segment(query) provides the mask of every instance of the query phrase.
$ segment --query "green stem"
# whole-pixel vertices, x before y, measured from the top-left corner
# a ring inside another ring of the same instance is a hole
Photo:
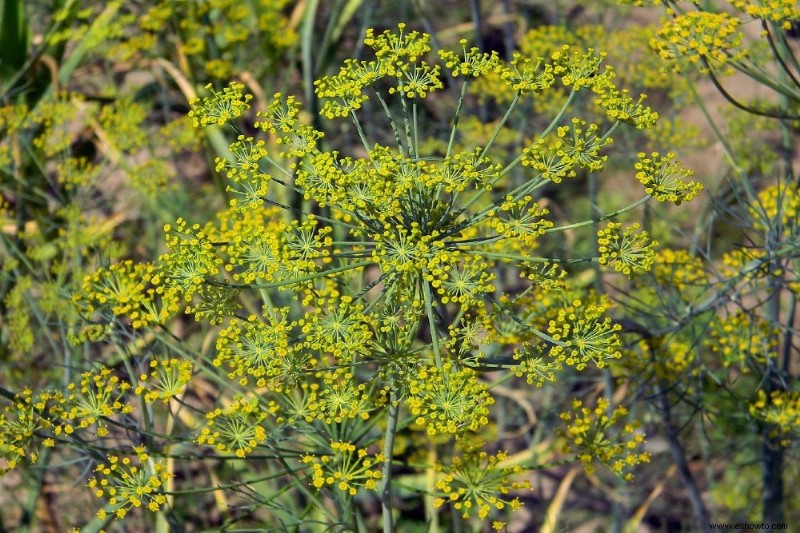
[[[368,157],[371,149],[367,140],[364,132],[356,115],[354,110],[351,109],[351,115],[352,121],[355,126],[358,135],[363,146],[364,147]]]
[[[569,258],[565,259],[559,258],[554,258],[538,256],[533,257],[497,252],[481,252],[481,256],[493,258],[532,263],[548,263],[571,264],[589,263],[597,261],[597,259],[593,257],[583,258]]]
[[[586,220],[568,225],[551,228],[545,230],[545,233],[553,233],[577,228],[598,223],[618,216],[619,215],[631,210],[645,203],[653,197],[649,194],[635,202],[613,212],[600,216],[599,218]]]
[[[524,327],[538,337],[550,344],[563,347],[566,347],[566,343],[562,341],[557,340],[520,319],[516,314],[502,303],[494,299],[491,299],[491,303],[510,317],[516,323]]]
[[[430,285],[426,279],[428,272],[427,267],[423,267],[423,278],[421,281],[423,288],[426,309],[430,330],[432,344],[436,367],[441,371],[443,367],[440,349],[438,342],[438,334],[433,311],[433,297],[431,292]]]
[[[412,158],[416,159],[418,156],[413,145],[411,127],[410,121],[409,119],[408,108],[405,96],[400,91],[400,98],[403,114],[403,120],[407,145],[409,146],[409,154]]]
[[[381,97],[380,91],[375,90],[374,92],[382,106],[386,115],[389,120],[390,126],[394,135],[397,145],[401,155],[405,156],[406,151],[396,122],[387,104],[382,96]]]
[[[418,130],[417,102],[416,97],[412,101],[412,115],[413,125],[414,153],[416,159],[419,159],[420,154],[419,153]]]
[[[363,261],[319,272],[312,274],[278,282],[254,284],[237,284],[215,281],[217,280],[207,280],[207,283],[217,286],[232,288],[245,288],[262,289],[283,287],[292,285],[301,282],[316,279],[337,273],[359,268],[373,264],[373,261]]]
[[[694,84],[690,83],[688,84],[695,102],[703,114],[706,120],[723,149],[725,157],[740,180],[748,197],[749,202],[754,205],[757,203],[755,199],[756,195],[745,171],[738,163],[735,158],[731,147],[720,131],[707,109],[702,99],[695,88]]]
[[[577,90],[573,88],[567,99],[558,113],[543,132],[539,135],[537,140],[545,137],[550,134],[563,117],[563,116],[577,94]],[[522,154],[519,156],[500,172],[498,179],[505,176],[507,174],[521,162]]]
[[[479,160],[485,156],[488,152],[506,123],[509,119],[511,114],[516,107],[520,99],[521,95],[518,91],[501,120],[486,145],[481,152],[478,158]]]
[[[383,467],[382,506],[383,533],[394,533],[394,526],[392,512],[393,508],[392,501],[392,465],[394,442],[397,427],[399,408],[399,401],[396,396],[396,392],[392,392],[389,401],[389,411],[383,449],[384,461]]]
[[[447,149],[445,159],[449,158],[453,147],[462,108],[468,84],[468,80],[463,82],[454,117]]]
[[[293,483],[298,490],[303,493],[308,500],[313,503],[314,507],[328,518],[333,524],[338,523],[338,519],[331,512],[323,502],[313,493],[306,487],[304,480],[300,479],[295,470],[290,467],[283,457],[280,452],[276,452],[275,457],[281,465],[284,470],[290,477]]]
[[[762,28],[765,33],[774,57],[778,62],[783,70],[784,76],[787,80],[791,80],[792,84],[796,87],[800,87],[800,82],[784,59],[780,50],[779,50],[770,30],[770,25],[766,20],[762,20]],[[785,47],[783,51],[787,51]]]
[[[489,190],[495,185],[513,169],[520,164],[523,154],[521,153],[518,157],[502,170],[490,184],[490,188],[483,188],[472,196],[461,209],[464,213]],[[576,95],[576,91],[574,87],[569,96],[561,108],[559,112],[544,131],[539,135],[539,139],[546,137],[556,126],[561,120],[564,114]],[[488,143],[487,148],[491,145]]]

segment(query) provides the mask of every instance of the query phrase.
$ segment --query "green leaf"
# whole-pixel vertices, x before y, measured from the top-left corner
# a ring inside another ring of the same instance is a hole
[[[26,14],[23,4],[23,0],[0,0],[0,79],[7,79],[24,66],[28,54],[29,38],[29,28]]]

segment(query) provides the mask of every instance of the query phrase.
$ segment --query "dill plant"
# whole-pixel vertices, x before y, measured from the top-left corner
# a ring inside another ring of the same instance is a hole
[[[650,48],[664,60],[662,71],[694,80],[687,93],[701,112],[723,153],[723,163],[705,215],[699,218],[689,250],[660,250],[650,280],[629,287],[621,305],[639,322],[633,329],[640,335],[629,359],[637,383],[650,393],[699,530],[706,530],[710,520],[759,520],[774,527],[795,520],[796,497],[787,489],[799,476],[792,460],[796,455],[797,341],[798,215],[796,162],[800,67],[791,34],[800,12],[796,2],[782,0],[756,1],[738,0],[687,5],[674,2],[632,2],[665,6],[660,27],[650,39]],[[728,469],[720,476],[708,469],[696,475],[687,469],[689,453],[700,452],[705,465],[724,457]],[[701,97],[697,86],[705,78],[728,106],[722,116],[715,116],[706,97]],[[758,99],[739,90],[743,81],[756,83]],[[706,490],[718,506],[712,511],[702,498]],[[650,157],[644,156],[640,164],[647,167]],[[776,133],[770,143],[767,132]]]
[[[557,382],[562,371],[602,368],[621,356],[620,327],[608,317],[609,298],[574,286],[567,270],[595,263],[633,278],[652,267],[655,245],[644,231],[611,221],[649,201],[678,203],[696,196],[699,186],[671,155],[652,154],[633,169],[645,188],[639,200],[593,219],[558,225],[551,219],[542,193],[565,180],[604,171],[608,157],[604,150],[620,127],[643,129],[654,126],[658,114],[615,84],[615,73],[598,52],[564,46],[543,57],[516,56],[509,62],[467,46],[432,57],[429,36],[399,25],[397,31],[367,32],[365,44],[374,50],[374,60],[347,60],[337,74],[322,77],[314,84],[326,120],[349,120],[360,146],[345,153],[327,148],[325,134],[303,120],[301,101],[276,93],[250,129],[242,130],[232,122],[248,111],[250,99],[239,82],[191,102],[195,126],[231,124],[236,138],[216,168],[228,178],[231,205],[206,224],[181,219],[164,227],[168,251],[153,263],[120,262],[87,275],[72,299],[85,321],[74,342],[115,342],[127,332],[147,332],[162,354],[124,359],[125,380],[103,370],[89,371],[66,398],[51,392],[21,395],[15,400],[26,409],[0,416],[3,453],[9,467],[38,457],[32,450],[80,438],[88,429],[98,441],[128,452],[108,454],[89,485],[105,503],[97,519],[121,518],[141,506],[175,521],[172,503],[196,491],[176,487],[174,465],[189,446],[210,450],[230,469],[230,484],[254,510],[252,522],[277,521],[292,529],[317,524],[344,530],[365,529],[363,502],[380,500],[383,531],[395,530],[400,487],[409,488],[399,467],[425,475],[417,488],[432,529],[459,521],[505,528],[506,512],[519,509],[530,484],[524,470],[542,465],[520,462],[492,445],[493,388],[515,377],[539,386]],[[638,448],[644,439],[636,424],[617,424],[628,412],[619,406],[608,420],[606,399],[593,411],[576,402],[573,414],[565,413],[564,450],[592,471],[597,461],[630,479],[630,468],[649,459]],[[458,127],[468,107],[468,86],[485,76],[494,76],[514,95],[485,143],[471,144]],[[461,91],[442,153],[426,154],[422,104],[443,90],[445,72]],[[520,103],[531,98],[558,103],[546,127],[526,133],[524,149],[494,157],[494,142],[506,133]],[[598,257],[566,257],[536,253],[542,241],[602,224]],[[180,309],[215,327],[215,349],[198,354],[166,327]],[[361,111],[368,102],[381,110],[392,144],[371,141]],[[571,116],[581,101],[604,113],[595,123]],[[214,382],[214,400],[189,400],[187,396]],[[126,433],[140,436],[146,446],[125,445]],[[484,370],[506,370],[502,378],[490,382]],[[520,278],[522,290],[508,291],[508,277]],[[423,453],[401,450],[400,441],[410,442]],[[442,519],[437,510],[447,505],[455,512]],[[277,488],[274,479],[289,480],[289,490]],[[257,464],[262,477],[247,474]]]

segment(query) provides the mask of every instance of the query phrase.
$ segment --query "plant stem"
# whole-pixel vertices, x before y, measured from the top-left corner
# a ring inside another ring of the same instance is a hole
[[[393,508],[392,503],[392,463],[394,443],[398,419],[399,407],[399,402],[395,392],[392,392],[389,401],[389,411],[386,430],[384,440],[384,454],[382,495],[382,507],[383,533],[394,533],[394,528],[392,512]]]
[[[669,445],[670,453],[677,468],[680,479],[689,500],[695,517],[695,522],[698,532],[708,532],[710,516],[688,464],[685,453],[679,437],[679,432],[672,420],[665,384],[659,383],[655,388],[657,408],[661,416],[666,438]]]
[[[517,92],[509,107],[496,128],[495,129],[491,137],[481,152],[478,158],[479,159],[483,158],[489,151],[502,129],[505,125],[519,101],[521,96],[519,92]]]
[[[523,154],[520,154],[517,158],[504,168],[490,184],[491,188],[483,188],[475,193],[460,209],[465,212],[479,199],[489,190],[495,185],[522,161]],[[560,121],[576,94],[574,87],[570,94],[558,113],[543,132],[537,137],[540,139],[548,135],[556,126]],[[511,109],[515,106],[519,97],[519,93],[515,98],[497,130],[495,132],[492,138],[482,152],[481,158],[491,146],[499,132],[502,125],[507,119],[510,114]]]
[[[610,219],[633,209],[647,202],[651,198],[650,194],[620,209],[594,219],[586,220],[572,224],[547,229],[544,233],[551,233],[573,229],[584,226],[597,224],[599,222]]]
[[[461,112],[468,84],[468,81],[465,80],[462,86],[453,121],[451,132],[445,157],[446,160],[450,157],[454,143]]]
[[[207,280],[207,283],[212,285],[233,288],[242,288],[263,289],[276,288],[296,284],[301,282],[319,278],[332,274],[363,267],[374,263],[371,261],[362,261],[334,268],[295,278],[277,282],[249,284],[240,284],[220,282],[215,280]]]
[[[427,315],[430,329],[431,339],[434,355],[436,365],[438,370],[443,370],[442,362],[439,344],[438,343],[438,335],[433,310],[433,298],[429,283],[425,278],[428,274],[427,268],[423,268],[423,278],[421,282],[423,286],[424,296]]]

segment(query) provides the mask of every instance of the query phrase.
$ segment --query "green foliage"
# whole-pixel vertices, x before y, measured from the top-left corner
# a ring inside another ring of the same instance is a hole
[[[5,484],[21,478],[29,517],[50,479],[79,480],[61,525],[124,530],[136,521],[158,532],[190,522],[204,529],[275,528],[292,531],[447,530],[518,530],[523,505],[545,529],[582,520],[592,498],[614,509],[604,524],[636,529],[650,512],[657,521],[673,511],[658,496],[673,471],[701,529],[713,520],[793,520],[789,491],[800,420],[796,375],[798,197],[793,157],[800,72],[788,35],[798,8],[786,1],[667,4],[659,25],[613,26],[637,11],[626,7],[615,22],[588,3],[579,25],[572,16],[512,34],[521,14],[497,31],[513,49],[488,50],[480,17],[474,19],[475,47],[453,25],[461,9],[434,20],[421,2],[401,3],[428,31],[391,20],[376,2],[135,2],[64,3],[49,10],[8,0],[0,5],[2,97],[0,111],[0,468]],[[673,153],[716,144],[724,155],[717,175],[688,170]],[[740,96],[735,75],[748,77],[777,96],[769,101]],[[705,82],[738,111],[712,113]],[[541,471],[564,480],[551,503],[544,492]],[[588,481],[558,469],[570,461],[582,465]],[[644,440],[659,432],[670,453]],[[698,109],[708,126],[688,122]],[[759,39],[746,31],[760,23]]]

